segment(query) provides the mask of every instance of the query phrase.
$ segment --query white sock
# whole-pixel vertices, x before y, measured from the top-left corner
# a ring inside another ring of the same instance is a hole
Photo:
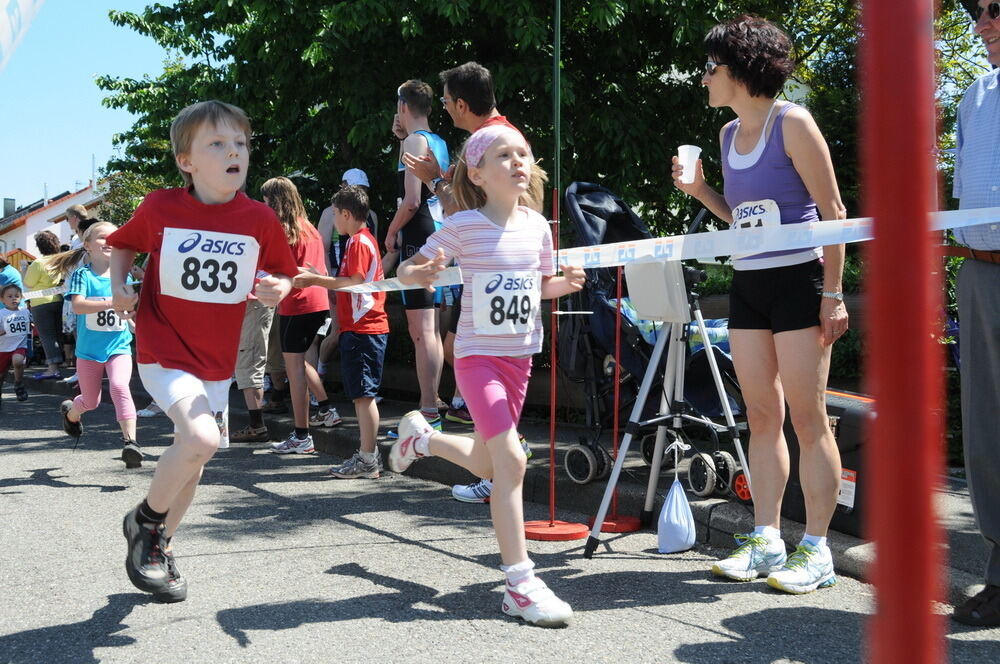
[[[529,581],[534,578],[534,563],[529,559],[512,565],[501,565],[500,568],[504,573],[508,584],[512,586],[516,586],[526,581]]]
[[[414,442],[414,448],[417,454],[423,456],[432,456],[429,450],[429,442],[432,431],[417,438]]]
[[[364,462],[368,463],[372,463],[376,461],[378,456],[377,452],[365,452],[359,450],[359,456]]]
[[[804,534],[801,543],[806,543],[818,549],[822,552],[828,550],[827,541],[827,537],[815,536],[814,535]]]
[[[459,409],[465,407],[466,403],[463,397],[454,396],[452,400],[451,406],[455,409]]]
[[[770,526],[756,526],[754,530],[754,534],[763,536],[770,543],[781,542],[781,537],[780,530]]]

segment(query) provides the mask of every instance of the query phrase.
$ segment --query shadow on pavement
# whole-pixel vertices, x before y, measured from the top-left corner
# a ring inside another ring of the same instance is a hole
[[[52,475],[52,471],[59,471],[58,467],[29,470],[30,475],[25,478],[10,478],[0,479],[0,488],[5,488],[23,486],[44,486],[54,488],[98,488],[102,493],[123,491],[127,489],[127,486],[91,484],[72,484],[61,480],[65,475],[56,477]]]
[[[136,606],[144,605],[152,601],[150,597],[139,593],[109,595],[107,605],[95,611],[89,619],[79,622],[23,631],[0,637],[0,657],[5,664],[24,664],[40,662],[72,662],[76,664],[96,664],[100,661],[93,652],[99,648],[121,647],[135,644],[135,638],[117,633],[129,627],[122,622]]]

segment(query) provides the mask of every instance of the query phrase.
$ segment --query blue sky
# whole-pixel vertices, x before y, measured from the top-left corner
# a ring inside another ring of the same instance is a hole
[[[109,9],[139,12],[153,0],[45,0],[0,77],[0,197],[15,198],[19,207],[42,198],[45,183],[51,195],[85,186],[91,175],[91,154],[95,155],[99,170],[112,154],[112,136],[131,127],[133,116],[122,110],[110,110],[100,104],[105,93],[94,84],[95,76],[105,74],[137,78],[160,73],[166,53],[154,41],[126,28],[114,26],[107,17]]]

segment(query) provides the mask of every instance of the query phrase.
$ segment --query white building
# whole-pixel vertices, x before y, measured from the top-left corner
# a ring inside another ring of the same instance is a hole
[[[50,230],[60,238],[61,243],[69,244],[72,234],[67,218],[66,211],[71,205],[82,204],[92,216],[96,216],[96,209],[102,200],[104,192],[104,183],[99,183],[97,190],[92,184],[78,191],[62,193],[48,200],[42,200],[15,210],[12,200],[5,199],[4,217],[0,219],[0,255],[5,254],[15,249],[22,249],[35,256],[39,255],[33,236],[39,231]]]

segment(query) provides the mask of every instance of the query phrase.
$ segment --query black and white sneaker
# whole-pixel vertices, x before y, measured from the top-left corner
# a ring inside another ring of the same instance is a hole
[[[161,546],[164,524],[140,523],[137,518],[140,505],[126,514],[123,520],[123,533],[128,543],[128,550],[125,564],[128,577],[135,587],[146,592],[155,593],[166,592],[169,588],[169,573]]]
[[[22,402],[28,400],[28,392],[23,383],[15,383],[14,388],[15,394],[17,401]]]
[[[174,603],[184,601],[187,596],[187,587],[185,579],[182,578],[176,565],[172,550],[169,546],[169,540],[163,537],[163,542],[164,548],[163,553],[168,572],[168,580],[166,588],[154,593],[154,599],[160,602],[167,603]]]
[[[141,467],[143,455],[138,444],[134,440],[125,439],[123,442],[123,447],[121,455],[121,459],[125,464],[128,469]]]
[[[68,419],[68,413],[73,407],[73,400],[66,400],[61,403],[60,410],[62,417],[63,428],[66,434],[70,436],[78,439],[81,437],[83,429],[80,421],[74,422]]]

